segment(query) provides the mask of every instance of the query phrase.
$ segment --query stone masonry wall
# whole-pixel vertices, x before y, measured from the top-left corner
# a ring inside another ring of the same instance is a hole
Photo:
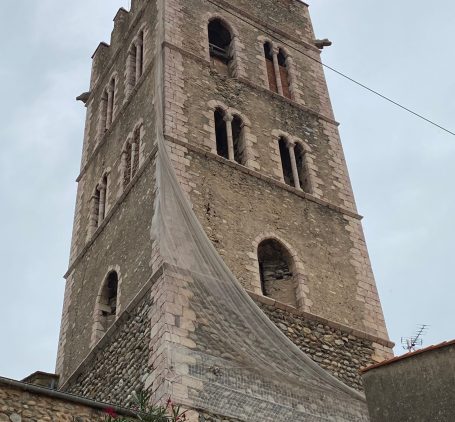
[[[375,363],[374,357],[375,351],[372,340],[355,336],[347,331],[335,328],[326,323],[310,319],[296,312],[290,312],[279,308],[273,305],[268,305],[259,303],[261,308],[266,314],[288,338],[317,363],[326,370],[349,386],[358,390],[362,390],[363,386],[359,370]]]
[[[134,309],[126,312],[96,348],[88,359],[79,370],[81,375],[75,374],[65,388],[66,392],[95,400],[126,406],[130,405],[130,395],[136,391],[143,391],[145,381],[150,374],[151,370],[148,365],[148,353],[151,327],[149,313],[151,302],[148,294]]]
[[[361,218],[357,213],[337,126],[334,120],[322,67],[308,56],[319,57],[319,52],[309,45],[313,35],[306,6],[282,0],[268,0],[248,8],[245,1],[172,0],[166,3],[166,47],[165,62],[172,71],[172,80],[179,82],[165,85],[166,119],[165,132],[171,145],[171,158],[179,174],[179,180],[192,201],[194,208],[208,235],[235,274],[248,289],[259,291],[256,251],[252,246],[264,233],[273,234],[293,247],[302,263],[307,285],[302,287],[305,310],[384,339],[388,337],[361,227]],[[239,167],[218,159],[216,152],[213,112],[219,106],[242,117],[245,123],[245,138],[249,158],[241,173]],[[263,45],[271,32],[295,48],[287,48],[292,60],[292,77],[301,95],[291,101],[271,92],[266,84]],[[284,185],[277,139],[283,133],[300,140],[308,149],[310,182],[313,187],[310,198],[289,194],[293,190]],[[221,18],[231,30],[238,77],[230,78],[220,74],[210,65],[207,36],[207,22],[214,17]],[[279,183],[263,183],[251,176],[252,171]],[[177,119],[185,124],[174,124]],[[391,350],[383,350],[385,355]]]
[[[60,398],[56,398],[51,391],[33,392],[28,391],[29,387],[26,385],[13,386],[0,380],[0,422],[40,422],[44,421],[57,422],[91,422],[104,421],[106,414],[100,409],[101,405],[97,408],[76,402],[73,397]]]

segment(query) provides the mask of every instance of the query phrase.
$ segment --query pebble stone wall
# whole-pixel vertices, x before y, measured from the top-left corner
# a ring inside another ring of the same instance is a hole
[[[151,305],[151,300],[144,297],[137,307],[131,313],[125,312],[122,317],[111,329],[92,354],[79,370],[80,375],[74,374],[64,388],[66,392],[96,400],[126,406],[130,405],[130,397],[133,392],[144,390],[144,384],[150,372],[147,361],[144,357],[148,355],[150,329],[150,319],[147,315]]]
[[[55,398],[45,394],[31,393],[27,391],[27,387],[24,383],[23,388],[15,387],[5,384],[0,379],[0,422],[40,422],[44,421],[55,422],[92,422],[103,421],[105,415],[104,411],[100,410],[71,401],[71,397],[67,400]]]
[[[359,370],[375,363],[373,359],[374,349],[372,340],[363,339],[349,333],[322,323],[316,320],[311,320],[295,313],[290,313],[277,307],[264,304],[259,304],[261,308],[287,337],[318,364],[349,386],[358,390],[364,390]]]

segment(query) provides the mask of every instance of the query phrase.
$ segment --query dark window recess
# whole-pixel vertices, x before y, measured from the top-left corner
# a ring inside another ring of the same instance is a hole
[[[285,54],[283,50],[281,48],[278,55],[278,62],[280,71],[280,75],[283,92],[283,96],[288,97],[286,98],[291,98],[290,85],[288,68],[286,59],[287,59]]]
[[[281,161],[283,172],[284,182],[288,185],[295,186],[294,181],[292,169],[291,160],[286,140],[284,138],[280,138],[279,142],[279,146]]]
[[[215,19],[209,23],[208,30],[210,52],[210,56],[215,67],[220,71],[224,73],[228,73],[228,68],[232,58],[231,51],[230,53],[232,38],[231,34],[221,20]]]
[[[222,109],[216,109],[214,115],[215,122],[216,142],[217,154],[222,157],[227,159],[229,158],[228,149],[227,130],[226,123],[224,119],[225,113]]]
[[[277,82],[274,63],[273,60],[273,50],[272,45],[268,42],[264,44],[264,52],[266,61],[267,73],[268,77],[269,89],[274,92],[278,93]]]
[[[258,248],[258,258],[259,264],[261,285],[263,294],[284,303],[294,306],[296,306],[296,286],[294,276],[292,271],[293,265],[293,261],[291,256],[287,249],[278,241],[273,239],[262,241]]]
[[[245,143],[244,136],[243,123],[242,119],[238,116],[234,116],[232,123],[233,140],[234,152],[234,160],[241,165],[245,165],[246,160],[245,159]]]
[[[101,314],[104,320],[103,325],[106,331],[114,321],[117,313],[117,306],[118,284],[118,274],[114,271],[108,275],[103,293],[105,298],[102,298],[102,304],[105,305],[101,307]]]

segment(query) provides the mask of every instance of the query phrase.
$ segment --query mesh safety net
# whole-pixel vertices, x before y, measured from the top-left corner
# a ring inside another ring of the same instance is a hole
[[[156,140],[158,146],[156,160],[156,195],[152,229],[152,235],[159,248],[162,259],[188,280],[188,287],[191,291],[190,307],[196,315],[196,323],[192,334],[195,346],[190,346],[169,342],[168,352],[175,375],[175,386],[184,379],[189,386],[182,395],[177,387],[172,390],[173,398],[187,406],[203,409],[209,412],[247,421],[369,421],[363,395],[350,388],[321,368],[284,335],[259,308],[245,291],[218,253],[199,222],[186,195],[181,189],[169,155],[163,127],[164,89],[164,65],[163,42],[165,38],[164,16],[160,16],[156,30],[155,76]],[[158,0],[160,13],[165,14],[166,0]]]

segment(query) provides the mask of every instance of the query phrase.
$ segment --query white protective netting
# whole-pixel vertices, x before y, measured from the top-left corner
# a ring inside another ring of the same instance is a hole
[[[181,375],[198,381],[199,388],[190,388],[188,396],[179,397],[178,388],[173,392],[174,399],[192,407],[248,421],[368,421],[364,397],[338,380],[320,367],[288,339],[268,318],[250,298],[215,249],[198,220],[180,186],[168,153],[163,132],[163,68],[164,15],[158,18],[155,64],[155,91],[157,156],[156,161],[156,200],[153,221],[153,236],[158,245],[163,260],[191,279],[190,286],[193,294],[191,306],[197,316],[196,330],[193,337],[198,347],[190,348],[175,343],[168,352],[176,375],[175,382],[179,383],[178,370],[180,362],[190,362],[190,370]],[[161,13],[165,13],[165,0],[160,0]]]

